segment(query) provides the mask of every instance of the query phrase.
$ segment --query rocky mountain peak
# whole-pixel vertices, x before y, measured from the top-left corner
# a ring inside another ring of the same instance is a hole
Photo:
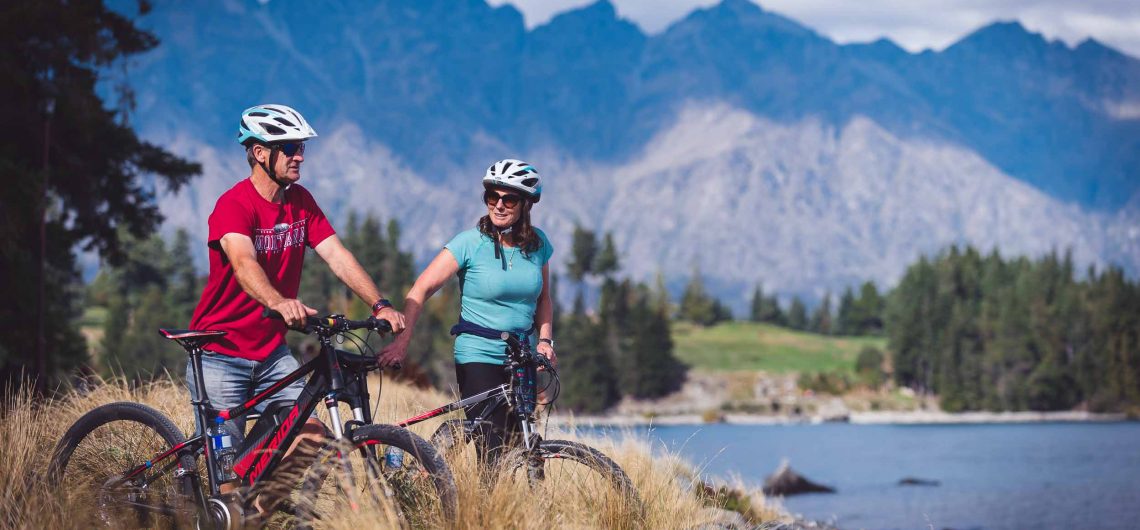
[[[1000,57],[1021,56],[1041,56],[1047,53],[1051,47],[1058,46],[1064,50],[1065,45],[1059,42],[1049,43],[1042,34],[1028,31],[1018,20],[995,22],[977,29],[946,49],[943,53],[949,57],[964,54],[983,54]]]

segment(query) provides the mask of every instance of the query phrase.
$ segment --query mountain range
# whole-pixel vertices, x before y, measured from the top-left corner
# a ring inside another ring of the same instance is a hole
[[[1012,255],[1071,249],[1079,264],[1119,264],[1133,273],[1140,269],[1140,62],[1090,39],[1072,47],[1030,32],[1016,22],[995,22],[939,52],[909,53],[888,40],[842,46],[798,23],[746,0],[729,0],[693,12],[658,34],[647,35],[603,1],[562,14],[529,31],[514,6],[491,7],[482,0],[412,0],[296,3],[225,0],[207,7],[162,1],[138,22],[163,42],[119,74],[134,88],[138,102],[131,121],[146,137],[203,162],[206,172],[188,191],[160,199],[171,226],[186,226],[204,238],[206,217],[218,194],[248,173],[234,130],[239,111],[257,102],[281,102],[301,109],[321,134],[308,153],[303,179],[335,221],[352,208],[401,219],[408,247],[422,260],[480,214],[478,179],[491,160],[522,157],[541,169],[548,189],[534,216],[564,251],[574,223],[614,234],[627,271],[644,280],[661,271],[674,286],[697,270],[737,308],[752,285],[815,297],[870,278],[889,285],[919,255],[966,242]]]

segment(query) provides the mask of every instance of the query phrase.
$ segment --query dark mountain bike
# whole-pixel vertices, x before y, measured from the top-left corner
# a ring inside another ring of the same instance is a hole
[[[501,337],[505,344],[509,362],[503,368],[510,373],[510,382],[469,397],[423,413],[397,423],[402,428],[467,407],[477,411],[474,418],[446,421],[436,430],[431,439],[433,445],[442,453],[458,449],[474,441],[481,428],[490,428],[488,418],[500,407],[508,407],[509,421],[516,422],[519,436],[511,437],[513,445],[496,463],[502,476],[525,477],[532,487],[549,488],[553,491],[563,493],[573,490],[585,495],[599,498],[616,495],[620,503],[638,514],[643,513],[643,506],[632,482],[620,466],[600,451],[578,442],[566,440],[545,440],[537,433],[535,413],[538,405],[552,405],[557,396],[558,382],[557,371],[546,357],[531,351],[530,344],[504,332]],[[540,366],[548,379],[542,390],[538,388]],[[538,394],[548,390],[553,394],[540,404]]]
[[[200,528],[238,528],[247,523],[266,523],[278,513],[296,516],[298,527],[307,527],[322,514],[347,508],[357,510],[397,503],[400,518],[420,518],[427,525],[453,520],[457,510],[457,493],[452,474],[431,444],[401,426],[372,424],[367,381],[368,372],[380,369],[375,356],[355,354],[332,347],[333,338],[352,341],[363,351],[371,351],[366,342],[351,331],[389,332],[388,322],[372,318],[356,321],[333,315],[320,318],[308,317],[304,332],[316,334],[320,343],[320,354],[283,379],[239,406],[222,411],[212,407],[201,375],[203,348],[226,332],[160,329],[160,334],[183,345],[190,357],[199,402],[194,400],[195,432],[187,439],[167,416],[140,403],[122,402],[101,406],[83,415],[66,433],[56,447],[49,475],[68,492],[92,501],[95,518],[106,526],[196,526]],[[326,446],[308,457],[310,463],[301,476],[275,476],[285,452],[321,401],[327,406],[331,429]],[[221,427],[225,420],[258,419],[238,447],[231,449]],[[298,400],[271,402],[259,416],[250,412],[287,386],[311,374]],[[284,491],[284,501],[260,514],[253,504],[262,493]],[[337,402],[348,403],[353,418],[342,423]],[[380,450],[386,455],[397,455],[400,466],[384,465]],[[235,493],[221,493],[222,483],[239,483]],[[265,316],[280,319],[280,315],[267,310]],[[205,470],[199,470],[199,460],[205,456]]]

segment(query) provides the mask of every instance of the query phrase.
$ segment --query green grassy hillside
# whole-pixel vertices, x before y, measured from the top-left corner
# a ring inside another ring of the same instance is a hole
[[[704,328],[676,321],[673,325],[673,337],[678,357],[694,368],[715,371],[761,370],[776,373],[834,371],[853,372],[855,360],[860,350],[867,346],[873,346],[885,351],[886,339],[879,337],[835,337],[795,331],[773,325],[748,322],[730,322]]]

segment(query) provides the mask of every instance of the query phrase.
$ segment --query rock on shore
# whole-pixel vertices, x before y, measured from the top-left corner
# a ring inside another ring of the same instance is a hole
[[[835,493],[835,488],[813,482],[800,475],[790,468],[788,461],[784,459],[775,473],[768,477],[763,484],[762,490],[765,495],[792,495],[804,493]]]

